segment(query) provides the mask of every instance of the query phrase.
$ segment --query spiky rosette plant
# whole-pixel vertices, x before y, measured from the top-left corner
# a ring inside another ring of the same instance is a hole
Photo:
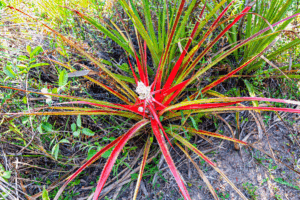
[[[175,143],[185,152],[181,144],[194,152],[225,178],[228,183],[236,190],[243,199],[247,199],[222,172],[213,161],[212,161],[186,139],[179,135],[176,131],[182,128],[192,133],[203,137],[207,136],[219,138],[243,145],[248,145],[246,142],[219,134],[178,125],[172,125],[173,131],[169,131],[169,124],[164,122],[179,119],[182,115],[189,116],[195,113],[205,113],[252,110],[261,111],[279,111],[295,113],[300,113],[300,109],[295,109],[275,107],[258,107],[244,106],[242,102],[254,101],[278,102],[282,103],[300,105],[299,101],[253,97],[227,97],[216,92],[211,89],[223,82],[263,54],[272,44],[264,48],[264,50],[250,59],[235,70],[188,96],[184,96],[186,88],[196,81],[200,81],[203,74],[237,49],[253,40],[258,40],[277,33],[271,33],[262,37],[259,36],[277,25],[300,14],[297,14],[282,20],[262,30],[245,40],[241,41],[235,46],[219,55],[207,65],[200,65],[199,71],[194,69],[219,39],[251,9],[252,2],[239,14],[233,17],[233,21],[226,26],[213,40],[204,45],[204,42],[220,24],[225,24],[229,19],[220,21],[233,2],[224,9],[206,32],[196,46],[190,48],[202,20],[197,21],[185,46],[176,63],[169,69],[169,55],[172,43],[186,2],[181,0],[178,11],[173,21],[173,26],[168,29],[168,38],[156,69],[154,77],[149,77],[147,61],[147,48],[151,48],[153,44],[148,44],[151,40],[144,31],[142,35],[137,31],[139,46],[139,55],[135,50],[128,36],[127,40],[136,60],[136,67],[128,60],[132,75],[128,78],[133,78],[135,84],[126,83],[108,69],[100,62],[94,58],[73,42],[44,24],[49,29],[97,65],[104,72],[99,74],[100,78],[107,78],[101,74],[107,74],[115,83],[116,90],[87,75],[85,77],[110,92],[125,103],[119,104],[85,98],[70,96],[37,92],[33,93],[69,99],[73,101],[57,104],[49,107],[37,108],[31,112],[21,113],[8,113],[13,115],[116,115],[132,119],[137,121],[126,133],[120,136],[98,152],[68,178],[55,197],[56,200],[67,185],[87,167],[100,158],[102,154],[109,150],[113,149],[101,173],[94,195],[94,200],[98,198],[119,154],[128,141],[148,126],[153,130],[147,140],[134,195],[134,199],[136,199],[140,183],[152,140],[155,136],[162,153],[176,181],[184,199],[191,199],[184,183],[177,170],[169,150],[168,142],[173,148],[170,137],[175,139],[182,144]],[[208,181],[203,174],[203,179],[208,186],[215,199],[219,199]],[[62,106],[71,104],[86,105],[90,108]],[[52,60],[73,72],[77,71],[65,64]],[[129,6],[125,6],[129,15],[133,18],[134,13]],[[26,92],[30,91],[4,86],[0,87]],[[44,109],[51,109],[62,110],[62,112],[44,111]],[[205,4],[198,18],[201,19],[205,8]],[[196,54],[201,46],[205,47],[196,57]],[[25,13],[15,8],[9,7],[20,12]],[[121,0],[122,5],[127,2]],[[84,18],[83,14],[76,12],[80,15]],[[93,71],[86,66],[87,70]],[[137,21],[133,21],[135,26]],[[43,108],[43,112],[38,111]]]

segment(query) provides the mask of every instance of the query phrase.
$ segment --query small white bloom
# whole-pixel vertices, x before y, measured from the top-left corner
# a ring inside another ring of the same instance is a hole
[[[144,108],[143,110],[143,107],[139,107],[138,110],[139,112],[143,112]]]
[[[151,90],[150,86],[146,87],[148,86],[145,86],[143,82],[138,82],[138,84],[136,90],[136,91],[139,95],[139,99],[143,100],[146,99],[150,99],[151,95]]]
[[[47,95],[43,95],[46,96],[47,100],[46,98],[46,103],[51,103],[52,101],[51,96]],[[44,93],[52,93],[47,91],[49,90],[46,88],[42,88],[41,92]]]

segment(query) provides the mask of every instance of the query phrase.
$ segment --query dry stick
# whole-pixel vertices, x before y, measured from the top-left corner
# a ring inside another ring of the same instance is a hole
[[[16,195],[16,192],[13,190],[9,188],[13,188],[13,185],[7,182],[0,176],[0,188],[2,191],[3,189],[5,193],[11,195],[11,199],[14,200],[18,198],[14,198],[12,194]],[[27,194],[20,190],[18,190],[18,191],[26,196]],[[23,198],[19,197],[19,199],[23,200]],[[12,178],[14,178],[13,176]]]
[[[265,57],[263,55],[259,56],[264,60],[270,65],[282,73],[288,80],[293,81],[281,70],[273,63]]]
[[[191,161],[194,166],[197,170],[200,176],[206,184],[208,187],[214,198],[214,199],[218,200],[219,199],[217,195],[209,181],[203,172],[191,157],[188,153],[188,152],[184,150],[182,146],[180,146],[177,142],[176,144],[184,153],[188,159],[189,160]]]
[[[262,138],[263,133],[262,129],[262,125],[260,123],[258,117],[254,114],[257,113],[256,111],[252,112],[254,111],[249,111],[250,113],[253,117],[257,125],[258,131],[259,140],[263,139]],[[242,104],[238,104],[243,106],[245,105]]]
[[[21,187],[27,200],[30,200],[30,198],[26,193],[26,188],[24,186],[23,180],[20,179],[19,174],[18,175],[18,179],[20,182]]]
[[[135,159],[131,165],[131,168],[133,168],[135,164],[136,164],[138,160],[141,156],[143,153],[143,149],[141,149],[138,155]],[[126,170],[129,172],[125,173],[124,177],[125,177],[130,173],[130,169]]]
[[[19,168],[18,163],[18,157],[16,157],[16,164],[15,171],[16,175],[15,180],[15,188],[17,199],[19,199],[19,193],[18,190],[19,192],[18,187],[18,166]]]
[[[69,171],[62,171],[50,169],[45,168],[33,165],[27,164],[29,163],[18,162],[18,164],[21,164],[29,166],[30,167],[17,169],[20,171],[28,168],[35,168],[45,170],[56,172],[66,172],[66,173]]]
[[[117,188],[114,195],[112,199],[115,200],[117,200],[118,196],[119,193],[122,188],[123,187],[118,187],[120,188]]]
[[[263,131],[265,134],[266,135],[269,148],[273,157],[275,157],[275,155],[270,143],[269,138],[268,132],[267,131],[265,127],[261,116],[260,113],[256,112],[258,116],[259,121],[263,130]],[[276,163],[276,160],[275,161]]]
[[[277,111],[276,113],[275,111],[276,114],[283,123],[287,129],[288,129],[292,136],[294,140],[295,140],[299,147],[300,147],[299,141],[298,140],[293,133],[293,132],[290,128],[282,118]]]
[[[70,173],[78,167],[74,167],[69,173],[67,173],[61,177],[56,181],[49,186],[46,190],[49,192],[56,188],[58,186],[62,183],[63,183],[66,178],[69,177]],[[40,197],[40,195],[41,197],[43,192],[40,192],[30,197],[31,200],[34,200]]]
[[[144,193],[147,198],[149,195],[148,191],[147,190],[143,181],[141,179],[140,185],[141,189]]]
[[[227,121],[220,116],[221,115],[216,114],[217,117],[226,124],[226,125],[230,130],[232,134],[232,137],[235,138],[236,138],[234,132],[232,128],[227,122]],[[240,150],[239,144],[235,142],[234,143],[234,147],[236,150]],[[237,139],[239,139],[238,137]]]
[[[186,163],[188,167],[188,178],[191,179],[191,172],[190,161],[191,163],[190,159],[187,159]],[[187,149],[189,148],[185,146],[185,150],[187,153],[189,149]]]
[[[118,185],[120,187],[127,183],[131,181],[131,179],[130,175],[139,171],[140,166],[139,166],[132,171],[125,177],[124,177],[116,182],[108,186],[104,189],[103,190],[101,194],[104,193],[99,199],[103,198],[112,190]],[[222,143],[218,146],[207,150],[201,151],[205,154],[206,153],[208,153],[217,149],[221,147],[220,146],[223,142],[222,140]],[[146,162],[147,163],[151,162],[160,152],[159,150],[155,155],[148,159]],[[179,167],[185,163],[181,160],[177,162],[178,166]],[[93,193],[89,196],[88,200],[93,198],[94,193]],[[170,168],[168,167],[166,167],[159,170],[162,171]],[[198,155],[196,155],[191,158],[194,159],[198,157]],[[122,182],[122,180],[127,179],[125,178],[130,178],[127,180]]]
[[[258,150],[265,154],[276,161],[284,165],[290,169],[291,170],[298,174],[300,177],[300,172],[294,169],[283,162],[279,159],[278,160],[275,156],[274,158],[273,156],[262,149],[258,147],[253,146],[255,145],[249,144],[247,144],[253,148]]]
[[[32,138],[31,139],[26,145],[26,146],[21,149],[18,153],[22,153],[23,151],[29,147],[29,146],[33,141],[36,135],[36,131],[35,133],[33,129],[32,117],[30,116],[29,115],[29,119],[31,127]],[[26,80],[26,87],[25,89],[27,92],[28,88],[28,75],[27,73]],[[30,112],[29,101],[27,101],[27,108],[30,114]],[[29,93],[26,93],[26,97],[28,100],[28,97]]]

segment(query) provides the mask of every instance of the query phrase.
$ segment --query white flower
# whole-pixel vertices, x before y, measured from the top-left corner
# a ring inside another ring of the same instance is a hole
[[[103,10],[107,12],[111,12],[113,6],[115,2],[115,0],[106,0],[105,3]]]
[[[139,107],[138,110],[139,112],[143,112],[144,108],[143,110],[143,107]]]
[[[298,89],[300,92],[300,80],[297,85],[298,85]]]
[[[47,100],[46,98],[46,103],[51,103],[52,101],[51,96],[47,95],[43,95],[46,96]],[[52,93],[47,91],[49,90],[46,88],[42,88],[41,92],[44,93]]]
[[[139,99],[143,100],[146,99],[150,99],[151,97],[151,90],[150,86],[145,86],[143,82],[138,82],[138,84],[136,90],[136,91],[139,95]]]

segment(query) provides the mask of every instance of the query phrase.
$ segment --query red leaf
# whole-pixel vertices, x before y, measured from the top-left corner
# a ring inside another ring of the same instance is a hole
[[[192,105],[184,106],[177,108],[171,110],[184,110],[199,109],[203,109],[214,108],[223,107],[236,104],[241,102],[239,101],[235,102],[225,103],[214,103],[200,104],[196,104]]]
[[[130,61],[129,57],[128,56],[128,61],[132,72],[135,80],[136,86],[138,84],[138,80],[134,70]]]
[[[254,3],[255,2],[251,2],[241,13],[241,14],[236,17],[233,21],[233,22],[228,25],[214,40],[210,43],[209,44],[201,53],[193,62],[193,63],[186,72],[185,75],[187,75],[196,65],[203,57],[212,47],[231,27],[235,24],[250,10]]]
[[[153,104],[151,103],[149,103],[149,106],[148,106],[151,113],[154,119],[159,126],[162,131],[164,134],[164,135],[168,142],[171,146],[173,148],[174,148],[169,139],[169,138],[166,133],[163,127],[157,114]]]
[[[95,193],[93,199],[96,200],[97,200],[101,192],[106,181],[109,176],[113,166],[120,152],[127,142],[133,135],[135,133],[141,128],[149,122],[148,120],[144,119],[137,123],[125,134],[123,136],[120,140],[119,142],[112,152],[106,163],[99,179]]]
[[[185,0],[181,0],[180,6],[179,6],[174,23],[170,34],[168,38],[168,42],[166,46],[166,48],[162,57],[162,59],[158,67],[157,73],[156,74],[157,82],[155,82],[156,86],[155,86],[157,90],[161,89],[161,82],[163,71],[164,65],[167,57],[169,53],[169,49],[172,41],[173,39],[174,34],[183,10],[185,2]]]
[[[283,108],[273,107],[249,107],[237,106],[234,106],[230,107],[223,107],[223,109],[230,110],[230,109],[235,110],[250,110],[267,111],[279,111],[293,113],[300,113],[300,109]]]
[[[147,86],[149,86],[146,84],[146,80],[143,68],[142,67],[138,57],[135,51],[135,55],[138,68],[140,77],[142,82]]]
[[[174,92],[179,90],[182,91],[183,87],[184,89],[187,83],[188,83],[189,79],[185,81],[183,81],[183,82],[176,85],[171,88],[167,88],[163,89],[160,91],[160,95],[158,97],[159,100],[161,100],[165,97]],[[172,98],[171,102],[173,100]]]
[[[145,78],[146,82],[146,86],[149,86],[148,72],[147,65],[147,45],[145,40],[144,42],[144,63],[145,75],[146,77]]]
[[[191,44],[194,37],[198,29],[200,22],[200,20],[197,20],[197,23],[195,25],[193,30],[185,47],[179,58],[174,67],[173,67],[171,72],[163,88],[166,89],[170,88],[170,87],[176,76],[180,66],[181,66],[182,63],[190,45]],[[206,0],[203,8],[200,14],[199,19],[201,19],[205,8],[206,6],[207,0]]]
[[[157,124],[156,120],[152,119],[151,118],[151,123],[153,132],[158,142],[165,159],[175,179],[182,194],[184,198],[189,200],[191,199],[187,190],[179,174],[171,157],[164,139],[159,130],[158,124]]]
[[[253,57],[245,63],[236,69],[232,71],[226,75],[210,84],[210,85],[207,86],[200,92],[204,93],[214,87],[231,77],[231,76],[235,74],[242,69],[252,62],[257,58],[260,56],[272,46],[275,42],[275,40],[264,49],[260,53]]]
[[[104,147],[99,151],[83,165],[73,174],[69,177],[67,181],[66,181],[57,193],[54,199],[55,200],[57,200],[62,192],[63,192],[64,188],[76,177],[87,167],[94,162],[99,159],[100,156],[108,150],[117,144],[123,136],[123,135],[113,141],[109,144]]]
[[[205,34],[202,40],[197,44],[198,48],[197,49],[189,58],[189,59],[193,57],[200,48],[202,44],[215,28],[215,27],[220,20],[227,11],[231,5],[232,5],[234,1],[231,2],[231,3],[227,5],[227,6],[221,13],[218,17],[210,27],[208,31]],[[186,67],[189,63],[190,62],[186,62],[183,67],[184,70]]]

